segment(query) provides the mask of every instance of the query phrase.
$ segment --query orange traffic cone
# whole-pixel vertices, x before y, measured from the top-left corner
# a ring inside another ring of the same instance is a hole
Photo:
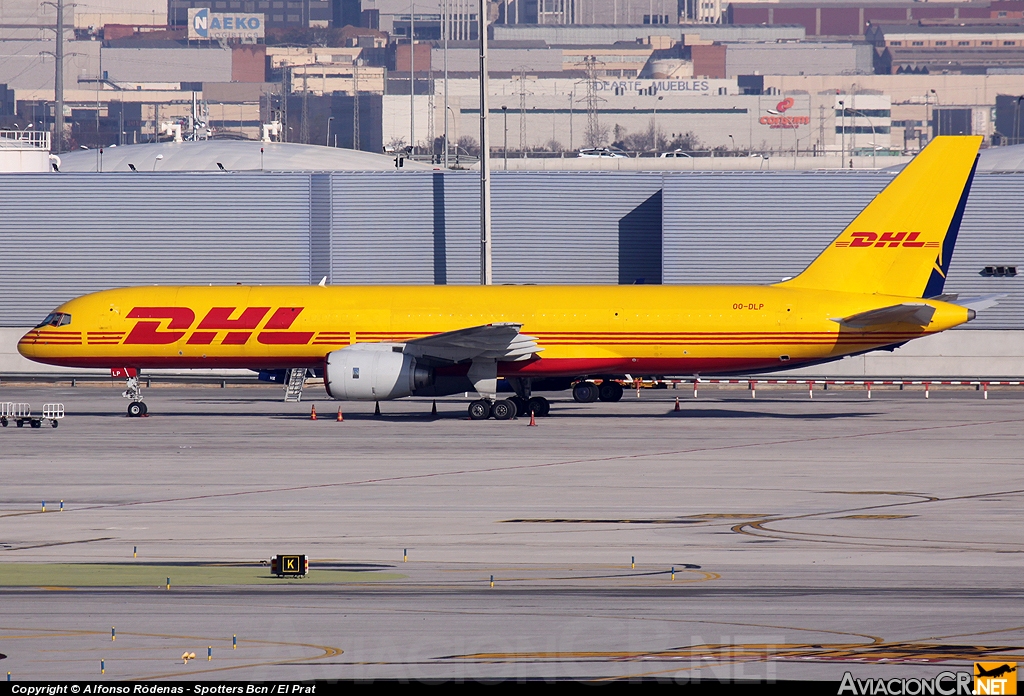
[[[535,418],[535,414],[534,410],[531,410],[531,416],[530,421],[528,425],[531,426],[536,426],[537,424]]]
[[[680,403],[678,395],[675,400],[674,412],[675,411],[680,411]]]
[[[316,413],[315,404],[311,407],[311,411],[310,420],[314,420],[313,421],[317,420],[317,415]]]
[[[344,420],[341,407],[340,405],[337,414],[337,422],[343,422]]]

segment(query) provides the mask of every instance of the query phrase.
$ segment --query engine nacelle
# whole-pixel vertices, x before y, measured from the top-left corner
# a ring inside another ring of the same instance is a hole
[[[412,395],[418,389],[429,386],[432,382],[432,374],[430,370],[416,366],[416,358],[394,349],[390,346],[375,344],[357,345],[331,352],[327,355],[324,376],[326,390],[332,398],[340,400],[365,400],[370,401],[394,399]]]

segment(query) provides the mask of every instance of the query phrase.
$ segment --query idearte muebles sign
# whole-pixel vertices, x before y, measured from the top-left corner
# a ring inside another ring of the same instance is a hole
[[[188,39],[261,39],[265,37],[264,15],[251,13],[212,13],[209,8],[189,8],[188,13]]]
[[[658,95],[676,93],[682,95],[734,95],[738,93],[737,81],[724,79],[648,79],[595,80],[593,84],[595,91],[615,96]]]
[[[787,114],[786,112],[793,108],[795,104],[795,99],[788,97],[778,103],[774,109],[768,109],[768,115],[761,116],[759,120],[760,124],[769,126],[772,129],[795,129],[810,123],[810,117],[806,115]]]

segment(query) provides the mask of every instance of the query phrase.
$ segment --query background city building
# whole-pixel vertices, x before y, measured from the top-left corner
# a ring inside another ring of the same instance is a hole
[[[753,2],[728,4],[711,18],[709,4],[581,0],[561,2],[507,0],[489,3],[493,154],[560,154],[598,145],[651,154],[663,149],[860,157],[869,147],[872,157],[912,154],[940,133],[977,133],[990,147],[1020,140],[1019,97],[1024,95],[1024,2]],[[63,10],[63,133],[55,133],[56,12],[54,6],[29,0],[9,0],[0,11],[0,127],[47,131],[53,149],[201,138],[242,138],[352,146],[371,151],[412,147],[412,156],[432,158],[447,145],[449,154],[475,155],[477,104],[476,5],[459,0],[344,0],[154,0],[68,3]],[[203,8],[214,14],[248,13],[261,18],[261,33],[199,41],[188,25],[189,12]]]

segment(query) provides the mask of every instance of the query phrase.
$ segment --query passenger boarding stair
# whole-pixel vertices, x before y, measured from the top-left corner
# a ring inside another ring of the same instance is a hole
[[[306,380],[307,372],[307,368],[293,368],[289,370],[288,379],[284,401],[287,402],[297,402],[301,401],[302,391]]]

